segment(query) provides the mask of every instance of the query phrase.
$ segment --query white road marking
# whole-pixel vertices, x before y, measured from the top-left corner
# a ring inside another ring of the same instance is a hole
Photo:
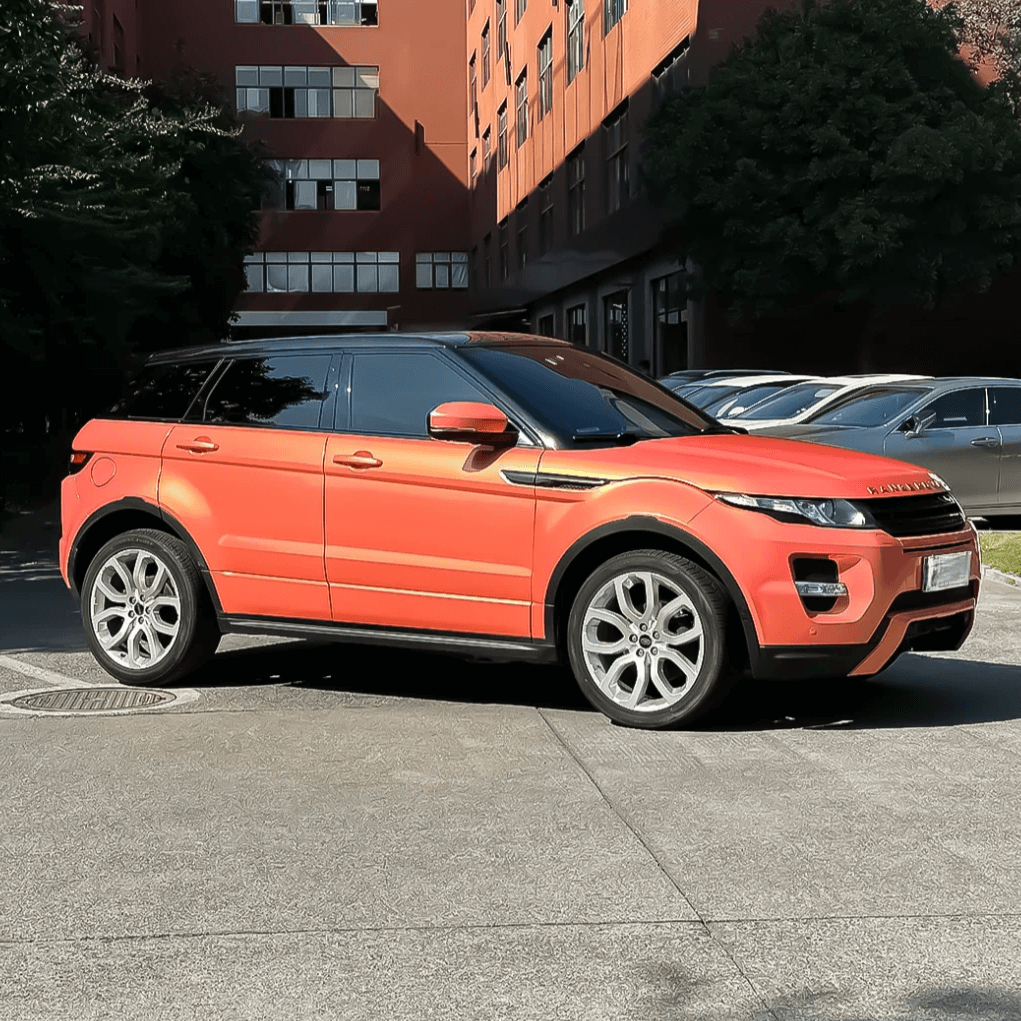
[[[0,667],[8,669],[43,682],[61,687],[80,688],[88,688],[102,686],[86,682],[26,663],[12,657],[0,655]],[[111,684],[117,683],[111,679]]]

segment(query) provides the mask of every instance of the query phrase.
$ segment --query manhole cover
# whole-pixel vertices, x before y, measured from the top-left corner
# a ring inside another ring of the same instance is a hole
[[[175,696],[169,692],[147,689],[136,689],[117,687],[99,687],[93,688],[48,691],[21,696],[8,703],[17,708],[39,711],[64,712],[99,712],[148,708],[175,700]]]

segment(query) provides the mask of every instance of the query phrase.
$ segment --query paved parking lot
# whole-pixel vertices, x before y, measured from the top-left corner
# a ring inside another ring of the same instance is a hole
[[[516,1018],[879,1021],[1021,1019],[1021,590],[987,579],[975,632],[959,654],[906,657],[866,686],[802,684],[748,686],[700,729],[652,734],[618,728],[586,706],[566,672],[364,648],[228,638],[211,666],[159,707],[114,715],[0,711],[0,905],[0,1019],[103,1018]],[[77,613],[55,574],[47,529],[16,522],[0,536],[0,701],[15,693],[111,683],[86,652]]]

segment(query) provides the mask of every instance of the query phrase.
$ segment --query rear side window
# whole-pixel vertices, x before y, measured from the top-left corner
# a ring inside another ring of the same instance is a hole
[[[946,394],[932,402],[920,413],[920,417],[935,413],[935,419],[928,428],[957,428],[985,425],[985,388],[975,388]]]
[[[1021,425],[1021,387],[994,387],[989,389],[990,425]]]
[[[231,362],[215,384],[201,409],[194,409],[190,419],[215,424],[274,426],[278,428],[314,429],[319,427],[321,410],[331,355],[299,355],[238,359]]]
[[[164,420],[179,421],[184,417],[193,401],[219,359],[215,358],[205,361],[170,364],[146,365],[128,384],[122,397],[110,408],[105,417],[120,419]]]

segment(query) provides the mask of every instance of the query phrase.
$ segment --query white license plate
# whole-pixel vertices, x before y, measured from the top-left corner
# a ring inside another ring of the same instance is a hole
[[[925,558],[923,562],[923,591],[930,592],[963,587],[970,581],[972,551],[963,551],[954,553],[934,555]]]

